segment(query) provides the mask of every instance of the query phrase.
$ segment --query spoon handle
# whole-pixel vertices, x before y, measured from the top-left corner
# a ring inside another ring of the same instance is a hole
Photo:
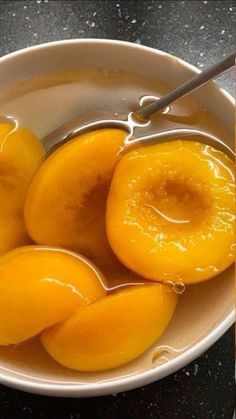
[[[221,60],[195,76],[188,81],[178,87],[165,96],[133,113],[138,117],[142,119],[147,119],[154,114],[159,111],[160,111],[177,99],[184,96],[189,93],[202,86],[210,80],[214,78],[235,65],[236,51],[234,51],[228,55]]]

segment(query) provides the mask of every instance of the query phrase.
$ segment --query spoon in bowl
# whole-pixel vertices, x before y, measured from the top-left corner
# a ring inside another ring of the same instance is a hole
[[[124,151],[139,144],[145,145],[155,142],[160,142],[171,141],[177,137],[181,137],[181,139],[186,139],[196,141],[205,143],[223,152],[230,158],[234,158],[234,153],[224,142],[212,134],[204,132],[200,130],[183,128],[179,129],[172,129],[167,131],[139,137],[135,137],[135,128],[144,128],[150,125],[152,116],[157,113],[162,111],[175,101],[183,97],[201,87],[209,81],[221,74],[235,65],[236,52],[234,51],[221,60],[195,76],[166,95],[141,108],[134,112],[131,112],[120,119],[115,119],[113,114],[106,112],[93,112],[93,118],[88,121],[85,120],[85,115],[80,115],[67,122],[53,131],[43,138],[43,143],[46,149],[50,151],[78,135],[93,130],[104,128],[118,128],[127,131],[127,135],[124,144]],[[141,104],[151,97],[146,96],[142,98]]]

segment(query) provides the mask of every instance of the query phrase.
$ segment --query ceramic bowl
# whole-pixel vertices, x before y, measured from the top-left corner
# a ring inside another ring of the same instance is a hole
[[[0,347],[0,383],[8,386],[17,388],[25,391],[47,395],[72,397],[89,396],[97,396],[129,390],[161,379],[183,367],[196,358],[217,341],[232,324],[234,320],[234,300],[233,269],[231,268],[218,277],[216,281],[209,281],[188,288],[180,300],[174,317],[170,325],[162,337],[160,343],[167,347],[172,345],[173,341],[178,343],[179,350],[175,351],[169,361],[160,365],[150,365],[143,368],[137,373],[140,358],[129,365],[112,371],[96,374],[84,374],[71,371],[55,363],[43,350],[38,348],[38,342],[34,340],[26,347],[25,351],[19,351],[15,348],[6,348]],[[130,43],[110,40],[87,39],[83,40],[62,41],[37,46],[12,53],[0,59],[0,91],[16,84],[22,85],[24,81],[33,77],[38,77],[53,71],[97,67],[109,70],[134,71],[143,73],[147,78],[157,79],[168,83],[174,87],[184,82],[198,72],[196,68],[177,58],[161,51]],[[234,104],[232,97],[212,82],[192,95],[195,100],[213,114],[224,126],[229,134],[233,132]],[[232,147],[229,140],[228,144]]]

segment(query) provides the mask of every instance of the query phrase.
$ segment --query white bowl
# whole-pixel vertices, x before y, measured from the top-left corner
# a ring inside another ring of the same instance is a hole
[[[96,376],[92,374],[85,375],[68,370],[58,365],[46,355],[44,351],[37,349],[37,341],[30,342],[30,357],[26,350],[24,356],[13,349],[0,347],[0,383],[29,392],[48,395],[76,397],[83,396],[97,396],[124,391],[156,381],[178,370],[196,358],[213,344],[232,324],[234,320],[234,299],[233,270],[229,269],[215,280],[190,287],[180,300],[175,316],[168,329],[161,339],[161,343],[166,345],[171,344],[173,337],[185,350],[175,353],[174,358],[164,364],[135,373],[127,366],[117,369],[111,378],[109,371]],[[99,67],[108,70],[139,71],[149,77],[171,84],[174,88],[199,71],[196,68],[179,59],[161,51],[134,44],[119,41],[92,39],[56,42],[25,49],[0,58],[0,91],[30,78],[54,71],[75,68],[79,69],[84,68]],[[231,96],[212,82],[193,94],[198,103],[216,116],[229,132],[233,132],[234,108],[234,102]],[[139,360],[132,362],[132,368],[136,366]]]

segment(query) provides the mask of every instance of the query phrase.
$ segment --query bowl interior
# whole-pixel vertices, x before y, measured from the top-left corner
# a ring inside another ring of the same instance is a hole
[[[213,280],[189,287],[180,299],[175,315],[168,328],[158,343],[158,355],[155,346],[137,360],[123,367],[110,371],[98,373],[82,373],[71,371],[54,362],[46,353],[40,345],[38,338],[17,346],[8,348],[0,347],[0,381],[7,384],[34,391],[48,394],[79,395],[92,395],[113,392],[117,389],[114,383],[121,383],[120,389],[130,388],[159,378],[182,366],[189,361],[188,350],[192,349],[192,358],[198,356],[206,347],[211,345],[225,330],[232,320],[232,312],[234,305],[234,271],[232,267]],[[2,101],[11,94],[12,86],[18,86],[19,92],[24,89],[25,81],[54,71],[72,69],[101,68],[107,71],[130,71],[142,74],[149,78],[166,83],[173,87],[178,85],[193,75],[196,70],[176,58],[158,51],[125,43],[88,40],[52,44],[20,52],[0,59],[0,88],[3,93],[0,103],[0,114]],[[195,101],[214,115],[222,124],[225,130],[224,140],[232,147],[233,135],[233,117],[234,111],[232,101],[218,88],[212,83],[192,95]],[[62,113],[62,120],[67,118],[66,112]]]

